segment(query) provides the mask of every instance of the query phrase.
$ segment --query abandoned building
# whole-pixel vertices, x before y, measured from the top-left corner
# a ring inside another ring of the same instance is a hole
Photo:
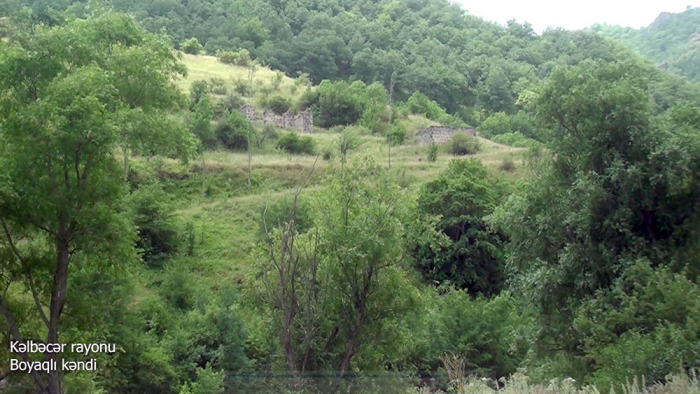
[[[445,126],[436,126],[434,125],[420,131],[416,134],[417,142],[420,145],[431,144],[429,143],[443,144],[450,141],[454,133],[458,132],[462,132],[475,138],[476,138],[476,129],[474,128],[455,127]]]
[[[281,115],[279,115],[270,110],[266,110],[260,118],[257,113],[254,107],[250,104],[246,104],[241,108],[241,112],[257,127],[264,125],[271,124],[279,128],[295,130],[304,133],[313,133],[313,115],[310,109],[308,109],[298,114],[294,113],[291,109]]]

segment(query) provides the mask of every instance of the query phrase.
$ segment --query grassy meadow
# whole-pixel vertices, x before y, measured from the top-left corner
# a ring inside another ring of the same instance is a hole
[[[132,167],[139,177],[159,180],[172,200],[177,221],[192,226],[197,245],[191,256],[181,256],[178,263],[213,286],[228,282],[242,283],[250,271],[252,250],[258,240],[259,225],[265,205],[293,195],[301,179],[313,170],[312,189],[321,179],[325,170],[340,161],[337,157],[325,161],[320,155],[325,151],[337,151],[338,133],[318,127],[310,137],[316,142],[317,155],[293,155],[269,146],[262,149],[254,148],[251,161],[252,183],[249,189],[247,179],[248,153],[221,149],[206,151],[201,157],[184,164],[174,160],[135,158]],[[449,153],[447,146],[441,146],[436,162],[427,161],[427,147],[417,145],[413,138],[418,131],[436,123],[421,116],[410,115],[397,121],[409,132],[405,144],[391,147],[391,168],[397,175],[403,187],[416,188],[424,181],[432,179],[445,168],[452,159],[475,158],[481,161],[493,176],[516,179],[526,175],[523,158],[526,149],[506,146],[479,137],[480,152],[470,156],[455,156]],[[200,80],[223,79],[228,89],[235,89],[235,80],[249,78],[249,68],[222,64],[213,56],[184,55],[183,61],[188,69],[187,77],[178,81],[183,91],[187,91],[192,82]],[[349,154],[348,159],[369,156],[378,164],[389,167],[389,150],[385,139],[379,136],[361,135],[359,147]],[[305,87],[297,81],[284,76],[277,89],[269,93],[297,100]],[[255,93],[253,103],[261,96],[260,87],[272,88],[276,72],[259,65],[254,75]],[[503,163],[511,161],[515,168],[502,170]]]

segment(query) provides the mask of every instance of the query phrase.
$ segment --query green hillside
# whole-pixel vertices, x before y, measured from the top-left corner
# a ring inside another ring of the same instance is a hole
[[[94,394],[355,393],[593,394],[624,393],[698,394],[700,355],[700,85],[664,70],[620,43],[593,32],[549,30],[537,36],[527,23],[501,26],[483,21],[445,0],[148,0],[142,1],[0,0],[0,342],[0,390],[4,393]],[[75,344],[113,344],[112,350],[76,351]]]
[[[695,7],[678,14],[666,13],[660,14],[655,21],[648,26],[640,29],[624,28],[619,26],[599,25],[594,25],[591,30],[625,43],[634,50],[652,61],[661,68],[676,73],[696,82],[700,82],[700,8]]]

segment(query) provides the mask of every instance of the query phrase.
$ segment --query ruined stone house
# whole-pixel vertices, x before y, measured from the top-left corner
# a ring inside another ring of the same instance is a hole
[[[451,139],[453,134],[457,132],[462,132],[475,138],[476,138],[476,129],[474,128],[455,127],[445,126],[436,126],[434,125],[420,131],[416,135],[418,145],[424,145],[432,143],[441,144],[448,143]]]
[[[303,133],[313,133],[313,115],[310,109],[308,109],[298,114],[294,113],[291,109],[281,115],[279,115],[270,110],[266,110],[261,117],[259,117],[254,107],[250,104],[246,104],[241,109],[241,111],[257,128],[269,124],[271,124],[278,128],[294,130]]]

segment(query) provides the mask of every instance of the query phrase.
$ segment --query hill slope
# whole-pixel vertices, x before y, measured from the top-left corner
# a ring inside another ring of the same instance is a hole
[[[691,8],[682,13],[674,14],[665,12],[659,15],[655,21],[647,27],[640,29],[624,28],[619,26],[599,25],[592,26],[592,30],[612,38],[626,43],[634,50],[652,61],[660,67],[686,77],[696,82],[700,81],[700,8]]]

